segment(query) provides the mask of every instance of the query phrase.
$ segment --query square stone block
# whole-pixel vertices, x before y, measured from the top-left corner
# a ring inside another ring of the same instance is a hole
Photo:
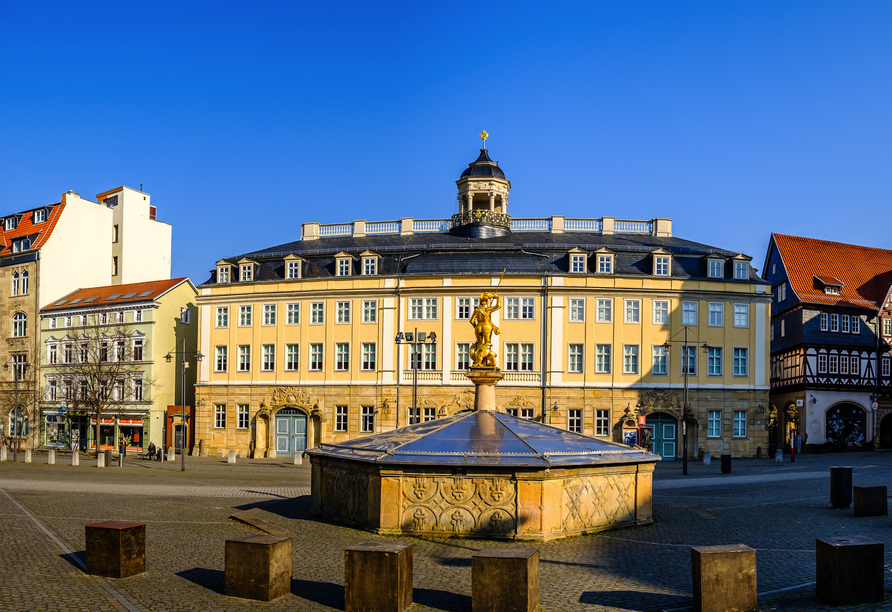
[[[292,573],[292,537],[263,535],[258,534],[229,539],[225,541],[225,595],[263,601],[272,601],[282,597],[290,592]]]
[[[145,572],[145,523],[120,521],[107,521],[85,526],[87,574],[115,578],[124,578]]]
[[[884,599],[883,567],[884,551],[884,544],[863,536],[848,536],[850,537],[816,538],[816,571],[817,597],[832,606],[878,602]]]
[[[837,509],[850,507],[852,500],[852,467],[848,466],[838,466],[830,468],[830,488],[831,506]]]
[[[481,550],[472,556],[472,612],[533,612],[539,608],[540,595],[539,584],[539,550],[530,548],[495,548]]]
[[[692,578],[694,597],[694,611],[699,612],[757,612],[757,589],[756,550],[742,544],[691,547]]]
[[[883,516],[888,514],[887,491],[887,486],[853,486],[854,508],[854,512],[855,516],[863,517],[874,516]]]
[[[345,603],[347,612],[402,612],[413,603],[413,545],[382,542],[365,542],[345,550]]]

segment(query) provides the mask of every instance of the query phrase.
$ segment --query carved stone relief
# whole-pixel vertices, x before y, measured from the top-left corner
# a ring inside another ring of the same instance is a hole
[[[351,470],[344,470],[326,467],[323,474],[322,510],[349,521],[360,523],[366,523],[368,511],[367,506],[369,481],[367,474]]]
[[[572,478],[564,481],[562,500],[562,522],[564,531],[581,531],[618,525],[635,521],[635,475],[618,475],[611,477],[581,478]]]
[[[495,478],[470,478],[458,476],[454,477],[408,477],[403,480],[402,495],[402,529],[415,532],[463,535],[505,535],[514,533],[516,528],[516,483],[507,479]]]
[[[462,410],[468,410],[473,409],[474,403],[474,392],[470,390],[466,390],[455,394],[445,403],[438,409],[438,417],[442,417],[451,415]]]

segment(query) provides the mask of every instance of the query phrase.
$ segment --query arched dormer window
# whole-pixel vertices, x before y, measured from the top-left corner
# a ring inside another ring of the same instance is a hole
[[[13,337],[22,337],[26,336],[27,326],[27,316],[23,313],[19,312],[13,316]]]

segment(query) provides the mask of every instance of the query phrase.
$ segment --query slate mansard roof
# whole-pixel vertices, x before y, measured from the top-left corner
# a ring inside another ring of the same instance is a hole
[[[731,261],[738,253],[679,238],[648,235],[586,233],[516,232],[505,236],[480,239],[457,236],[446,233],[416,233],[408,235],[340,236],[297,241],[224,258],[232,266],[244,258],[256,262],[253,282],[285,280],[287,271],[286,256],[297,256],[303,259],[301,275],[303,279],[336,277],[336,254],[347,253],[354,257],[352,275],[361,275],[361,254],[368,251],[380,255],[377,276],[409,276],[501,274],[505,270],[505,275],[567,275],[570,269],[570,250],[577,248],[589,253],[587,274],[595,273],[596,249],[606,249],[614,254],[613,276],[653,276],[653,253],[661,250],[671,255],[671,278],[707,279],[707,256],[727,258],[728,271],[721,281],[765,283],[750,267],[749,279],[735,281]],[[216,269],[204,284],[216,284]],[[238,276],[232,275],[230,284],[238,283]]]

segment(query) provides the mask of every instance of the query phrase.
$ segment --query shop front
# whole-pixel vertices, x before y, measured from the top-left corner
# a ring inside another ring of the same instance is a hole
[[[100,425],[100,433],[99,446],[100,450],[119,450],[121,445],[125,445],[128,451],[134,452],[143,450],[144,418],[123,418],[102,418]],[[89,447],[94,450],[96,446],[94,439],[96,420],[91,418],[90,431],[86,434],[90,437]]]
[[[52,448],[64,448],[68,449],[71,441],[70,430],[70,422],[67,420],[63,411],[60,410],[56,411],[44,411],[44,436],[43,445]]]

